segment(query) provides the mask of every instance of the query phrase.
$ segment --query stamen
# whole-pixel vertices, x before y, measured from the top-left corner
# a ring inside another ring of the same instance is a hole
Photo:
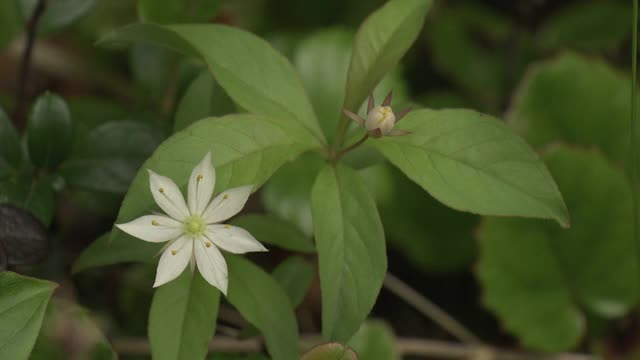
[[[199,181],[203,179],[203,175],[199,174],[197,177],[197,181]]]
[[[204,245],[208,248],[211,247],[211,243],[209,242],[208,242]]]
[[[176,250],[172,250],[171,253],[172,255],[176,255],[177,251]]]
[[[231,226],[227,224],[226,224],[223,226],[227,229],[229,229]]]
[[[229,195],[227,194],[226,193],[223,197],[224,200],[229,199]]]
[[[160,193],[164,193],[164,188],[160,187],[159,190]]]
[[[161,225],[156,221],[154,220],[150,223],[155,226]]]

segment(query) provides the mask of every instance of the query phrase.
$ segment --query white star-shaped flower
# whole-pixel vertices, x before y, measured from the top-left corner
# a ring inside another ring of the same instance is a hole
[[[169,178],[155,173],[149,169],[150,190],[158,206],[168,215],[146,215],[125,224],[115,224],[119,229],[142,240],[156,243],[167,242],[162,251],[158,266],[154,287],[162,285],[178,277],[190,263],[192,272],[196,265],[205,280],[226,295],[228,282],[227,263],[218,248],[234,254],[268,250],[244,229],[226,224],[220,224],[238,213],[244,206],[254,185],[244,186],[226,190],[211,200],[215,184],[215,170],[211,162],[211,156],[208,152],[203,160],[192,171],[188,185],[188,196],[186,202],[178,186]]]

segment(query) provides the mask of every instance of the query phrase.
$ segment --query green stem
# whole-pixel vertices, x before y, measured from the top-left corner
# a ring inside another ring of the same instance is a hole
[[[634,228],[634,241],[636,245],[636,252],[638,268],[640,275],[640,197],[638,193],[640,189],[640,162],[639,153],[640,129],[636,115],[637,109],[637,98],[636,94],[637,90],[637,49],[638,43],[637,39],[638,29],[638,0],[633,0],[632,49],[632,70],[631,93],[631,114],[630,125],[631,139],[630,143],[631,159],[631,170],[633,206]],[[640,293],[640,281],[638,284],[638,290]]]
[[[340,120],[336,129],[336,133],[335,140],[333,145],[333,149],[335,153],[342,145],[344,141],[344,137],[348,128],[349,123],[349,119],[343,114],[340,119]]]

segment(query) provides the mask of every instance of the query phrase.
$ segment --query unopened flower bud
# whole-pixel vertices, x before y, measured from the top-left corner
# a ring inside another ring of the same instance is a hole
[[[388,135],[392,130],[394,126],[396,119],[395,115],[392,110],[390,106],[376,106],[369,112],[366,121],[365,125],[368,131],[374,131],[379,128],[382,135]]]

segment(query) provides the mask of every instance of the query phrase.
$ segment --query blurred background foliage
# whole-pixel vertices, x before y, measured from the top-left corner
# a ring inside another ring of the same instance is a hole
[[[363,148],[345,159],[358,169],[378,203],[387,237],[390,269],[493,345],[551,352],[575,350],[597,353],[611,359],[632,359],[640,346],[636,288],[637,273],[632,240],[630,186],[624,171],[628,153],[630,24],[631,3],[623,0],[442,0],[434,2],[421,36],[396,71],[385,78],[375,91],[378,100],[393,88],[395,106],[472,108],[502,118],[540,152],[560,187],[572,216],[572,228],[566,231],[545,220],[481,218],[444,207],[379,156]],[[8,265],[37,277],[55,280],[62,285],[48,309],[32,359],[111,359],[110,339],[145,336],[154,270],[147,265],[112,266],[70,276],[72,264],[92,241],[111,228],[122,198],[138,168],[164,138],[202,118],[240,111],[202,64],[154,45],[135,45],[126,51],[112,52],[95,45],[97,40],[118,26],[137,21],[164,23],[216,22],[241,27],[261,35],[295,64],[325,133],[331,137],[339,116],[352,38],[358,24],[383,0],[328,0],[324,1],[268,0],[199,1],[181,0],[50,0],[40,20],[29,80],[21,97],[19,75],[25,28],[37,0],[3,0],[0,4],[0,146],[0,203],[27,210],[44,228],[49,252],[38,264],[17,261]],[[324,160],[313,153],[282,167],[249,204],[251,214],[269,213],[267,221],[256,214],[237,220],[266,236],[310,240],[313,231],[308,192]],[[349,344],[366,360],[398,359],[393,336],[448,338],[441,329],[383,290],[371,317]],[[290,258],[286,251],[274,251],[272,263],[266,264],[296,299],[301,332],[319,332],[319,287],[312,255]],[[219,331],[231,331],[244,321],[223,304]],[[237,355],[215,354],[211,359],[239,359]],[[276,234],[264,221],[283,223]],[[290,272],[302,271],[302,278],[287,279]],[[143,355],[121,355],[121,359],[145,359]]]

